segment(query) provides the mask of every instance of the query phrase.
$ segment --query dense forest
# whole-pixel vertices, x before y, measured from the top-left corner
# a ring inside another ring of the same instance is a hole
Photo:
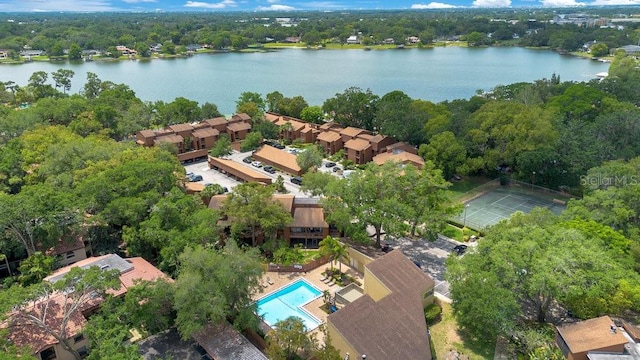
[[[162,44],[169,53],[179,51],[179,47],[195,44],[209,46],[214,49],[242,49],[271,42],[283,42],[292,37],[310,45],[334,42],[344,44],[350,35],[360,36],[364,45],[380,44],[386,39],[394,39],[396,44],[404,43],[409,36],[418,36],[422,46],[430,46],[434,40],[466,38],[473,45],[499,44],[513,46],[547,47],[569,51],[579,50],[585,43],[594,41],[605,44],[611,49],[638,42],[637,22],[628,22],[611,25],[607,19],[593,26],[553,23],[554,15],[575,13],[577,9],[493,10],[472,9],[468,10],[336,12],[238,13],[169,13],[135,14],[118,13],[108,14],[0,14],[0,49],[12,50],[14,55],[26,47],[43,50],[52,56],[63,56],[65,49],[74,50],[114,50],[119,45],[135,49],[143,56],[148,55],[148,47]],[[580,11],[592,19],[627,18],[628,8],[587,8]]]

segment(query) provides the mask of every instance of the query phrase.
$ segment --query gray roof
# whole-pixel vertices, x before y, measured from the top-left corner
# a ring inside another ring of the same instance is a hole
[[[91,258],[84,261],[78,262],[72,266],[78,266],[83,269],[86,269],[92,266],[97,266],[104,270],[109,269],[118,269],[121,274],[131,270],[135,267],[134,266],[116,254],[111,254],[103,256],[96,258]],[[44,279],[52,283],[54,283],[62,279],[66,275],[67,271],[66,271]]]
[[[229,324],[225,323],[213,325],[209,324],[201,331],[193,336],[197,341],[215,360],[268,360],[268,358],[261,352],[241,334],[237,331]]]

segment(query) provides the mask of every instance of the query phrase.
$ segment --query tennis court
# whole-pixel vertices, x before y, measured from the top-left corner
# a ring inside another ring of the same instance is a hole
[[[551,193],[541,191],[516,184],[517,185],[487,187],[484,191],[464,203],[465,207],[463,211],[455,220],[469,227],[480,230],[495,224],[502,220],[507,219],[514,213],[518,211],[529,213],[534,207],[542,207],[550,209],[553,213],[560,214],[566,207],[567,197],[555,196]]]

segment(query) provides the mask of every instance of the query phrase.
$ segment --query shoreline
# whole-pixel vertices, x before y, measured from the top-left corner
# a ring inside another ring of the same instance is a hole
[[[147,61],[169,59],[179,59],[188,58],[196,55],[203,54],[244,53],[255,53],[270,52],[289,49],[298,50],[314,51],[327,50],[337,50],[341,51],[350,50],[370,51],[399,50],[409,50],[413,49],[428,50],[438,47],[469,47],[466,42],[458,41],[441,41],[429,46],[408,45],[401,47],[393,45],[379,45],[367,46],[359,44],[337,44],[325,47],[321,46],[309,46],[297,44],[278,43],[238,50],[202,50],[189,54],[184,54],[168,55],[162,54],[149,57],[134,57],[122,56],[118,58],[101,57],[90,59],[71,60],[64,58],[51,59],[44,56],[35,58],[28,60],[18,60],[6,59],[7,61],[0,60],[0,65],[19,65],[34,62],[58,62],[62,63],[71,62],[83,62],[100,61],[104,62],[127,61]],[[579,52],[563,52],[546,47],[521,47],[526,49],[537,50],[553,51],[561,55],[568,55],[588,60],[599,61],[607,63],[611,62],[611,56],[599,58],[591,57],[590,54]],[[499,44],[490,46],[481,46],[486,48],[493,47],[520,47],[506,44]]]

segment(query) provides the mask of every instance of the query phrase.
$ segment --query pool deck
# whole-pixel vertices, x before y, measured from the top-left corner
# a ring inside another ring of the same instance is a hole
[[[336,291],[343,288],[335,284],[331,286],[329,286],[321,281],[324,276],[320,274],[330,267],[329,262],[313,270],[306,273],[302,272],[289,273],[267,272],[262,277],[263,284],[268,284],[268,277],[273,283],[273,285],[269,285],[260,293],[255,294],[253,298],[257,300],[287,285],[302,277],[321,291],[329,290],[334,297]],[[303,308],[317,318],[323,323],[326,323],[327,313],[320,309],[324,302],[322,296],[302,306]],[[363,275],[346,265],[342,263],[342,271],[352,276],[361,283],[364,283],[363,279]],[[323,334],[317,328],[311,332],[315,333],[319,341],[323,341]],[[334,267],[338,268],[338,264],[334,264]]]

